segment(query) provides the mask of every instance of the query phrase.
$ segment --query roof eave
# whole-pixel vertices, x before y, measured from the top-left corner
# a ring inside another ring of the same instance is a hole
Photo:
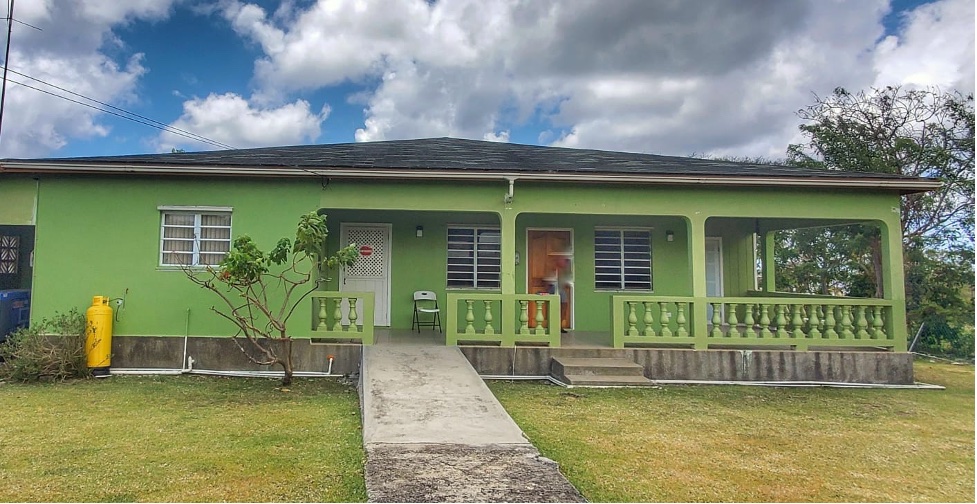
[[[931,179],[894,179],[863,177],[830,178],[786,176],[781,177],[757,176],[650,174],[512,171],[364,168],[318,167],[307,168],[301,167],[223,166],[215,165],[168,165],[105,163],[61,163],[1,162],[0,173],[53,174],[119,174],[181,176],[292,177],[318,177],[364,179],[431,180],[509,180],[562,182],[632,183],[678,185],[803,187],[893,190],[905,195],[939,189],[943,182]]]

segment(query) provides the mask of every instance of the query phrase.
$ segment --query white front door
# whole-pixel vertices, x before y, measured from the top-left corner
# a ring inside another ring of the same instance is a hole
[[[724,296],[723,275],[722,250],[722,239],[718,237],[706,237],[705,242],[706,248],[705,261],[707,297],[720,297]],[[711,323],[713,314],[713,308],[710,303],[707,307],[707,321]]]
[[[356,261],[341,271],[340,291],[361,292],[373,292],[375,297],[374,326],[390,326],[390,258],[391,224],[341,224],[341,226],[341,244],[355,243],[359,251]],[[347,307],[343,306],[344,323],[348,323],[347,314]],[[358,313],[362,314],[361,301],[357,303]]]

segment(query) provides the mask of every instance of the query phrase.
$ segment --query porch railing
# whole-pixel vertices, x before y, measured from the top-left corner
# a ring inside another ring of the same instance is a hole
[[[615,347],[642,344],[673,344],[692,345],[696,348],[707,348],[711,346],[789,346],[805,351],[809,346],[830,347],[879,347],[896,349],[899,345],[892,327],[891,312],[893,303],[889,300],[816,297],[731,297],[699,299],[683,297],[639,296],[612,296],[612,332]],[[708,316],[705,324],[693,324],[696,313]],[[696,326],[706,328],[704,335],[697,331]]]
[[[311,324],[309,333],[311,338],[334,340],[358,340],[365,345],[372,345],[374,341],[374,292],[359,292],[315,291],[310,295],[311,319]]]
[[[545,343],[552,347],[560,347],[561,331],[560,299],[558,295],[510,294],[484,293],[447,293],[444,326],[447,345],[457,345],[459,341],[497,342],[504,346],[514,346],[518,343]]]

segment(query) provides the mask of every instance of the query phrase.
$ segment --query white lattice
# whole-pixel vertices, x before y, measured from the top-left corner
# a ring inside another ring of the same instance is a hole
[[[346,275],[352,277],[386,277],[385,265],[386,245],[385,240],[386,230],[382,228],[364,227],[360,228],[347,228],[347,243],[351,242],[356,244],[361,252],[354,263],[346,268]],[[364,247],[370,247],[369,255],[364,255]]]

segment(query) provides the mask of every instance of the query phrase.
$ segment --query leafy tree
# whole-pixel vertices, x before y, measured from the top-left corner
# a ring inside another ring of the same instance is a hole
[[[815,103],[799,111],[798,115],[807,122],[800,127],[808,142],[788,146],[788,162],[795,165],[833,170],[855,171],[937,178],[944,184],[939,190],[902,196],[901,212],[906,276],[907,310],[910,320],[942,324],[959,333],[958,344],[973,348],[974,152],[974,96],[934,89],[908,90],[897,87],[887,87],[853,94],[839,87],[828,97],[815,97]],[[847,262],[845,282],[848,293],[882,295],[881,241],[878,230],[870,226],[849,227],[845,246],[835,252],[835,261]],[[825,243],[839,243],[838,237],[826,232],[814,237],[794,236],[797,255],[824,253]],[[793,278],[788,274],[783,280],[797,284],[806,283],[801,271]],[[805,248],[798,237],[806,239],[809,245]],[[859,243],[866,252],[857,253]]]
[[[312,212],[301,217],[297,227],[294,243],[286,238],[280,239],[274,248],[267,252],[262,251],[249,236],[243,235],[234,240],[232,249],[217,268],[207,267],[204,271],[184,266],[183,271],[192,282],[215,293],[222,300],[222,306],[210,308],[216,313],[234,324],[238,330],[233,339],[250,361],[262,365],[281,365],[284,372],[283,385],[290,385],[293,376],[292,355],[292,341],[286,327],[288,320],[299,306],[317,287],[329,270],[351,264],[356,258],[357,248],[353,243],[330,257],[325,254],[328,231],[325,217]]]
[[[972,248],[974,237],[974,96],[943,92],[935,89],[909,90],[891,86],[853,94],[839,87],[827,98],[815,96],[815,103],[799,111],[798,115],[807,122],[799,127],[808,138],[808,143],[789,145],[788,161],[797,165],[845,171],[855,171],[937,178],[944,182],[940,190],[903,196],[901,215],[904,241],[908,244],[918,241],[952,244],[969,243]]]

